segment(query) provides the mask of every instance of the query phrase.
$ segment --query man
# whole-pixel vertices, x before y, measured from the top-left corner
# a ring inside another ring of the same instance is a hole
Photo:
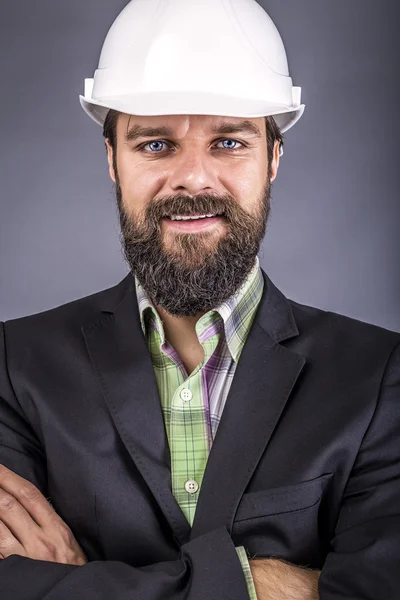
[[[104,129],[110,176],[115,183],[124,254],[131,271],[117,286],[52,310],[0,324],[0,563],[0,591],[6,599],[45,598],[60,600],[71,598],[221,599],[398,599],[400,544],[399,494],[400,490],[399,334],[285,299],[260,267],[257,256],[269,218],[271,185],[278,172],[284,132],[299,119],[305,107],[287,75],[281,40],[268,16],[258,4],[242,0],[229,12],[223,0],[193,2],[134,0],[125,8],[108,34],[94,82],[89,82],[81,105]],[[213,53],[213,44],[228,39],[239,22],[243,25],[241,43]],[[196,49],[196,27],[209,44]],[[151,22],[151,43],[145,48],[143,36]]]

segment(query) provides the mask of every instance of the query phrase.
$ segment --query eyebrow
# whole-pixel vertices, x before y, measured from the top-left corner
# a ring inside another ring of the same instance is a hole
[[[228,121],[223,122],[217,126],[216,125],[211,128],[211,132],[214,134],[229,134],[244,133],[250,136],[258,139],[262,139],[262,135],[260,129],[252,121],[246,120],[240,122],[232,123]],[[152,127],[143,127],[137,124],[136,124],[125,133],[125,141],[130,142],[134,141],[140,138],[157,137],[173,137],[174,134],[172,129],[166,126]]]

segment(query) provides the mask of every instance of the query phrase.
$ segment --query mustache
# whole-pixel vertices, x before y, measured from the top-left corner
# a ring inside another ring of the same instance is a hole
[[[193,197],[179,195],[177,196],[163,198],[149,204],[146,208],[146,218],[157,220],[173,215],[194,216],[201,214],[222,214],[226,216],[237,210],[235,201],[227,197],[219,197],[211,195],[201,195]]]

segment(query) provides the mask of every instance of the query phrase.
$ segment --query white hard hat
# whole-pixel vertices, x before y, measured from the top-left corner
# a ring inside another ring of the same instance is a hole
[[[283,133],[300,119],[305,107],[301,102],[301,87],[293,87],[289,74],[287,58],[281,37],[271,18],[255,0],[131,0],[119,15],[109,30],[102,49],[99,64],[93,79],[86,79],[84,96],[79,96],[82,107],[93,120],[102,126],[110,108],[128,114],[147,116],[182,114],[214,115],[253,118],[272,115]]]

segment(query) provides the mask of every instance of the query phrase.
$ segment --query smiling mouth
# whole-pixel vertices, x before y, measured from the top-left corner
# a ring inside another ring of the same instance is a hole
[[[183,231],[194,232],[210,228],[211,227],[224,221],[225,217],[222,215],[216,215],[216,216],[200,218],[202,217],[195,218],[174,220],[169,217],[164,217],[162,220],[169,228]]]
[[[219,217],[225,217],[224,213],[207,213],[209,214],[195,215],[166,215],[165,219],[166,218],[173,221],[180,221],[178,222],[187,221],[196,221],[209,219]]]

